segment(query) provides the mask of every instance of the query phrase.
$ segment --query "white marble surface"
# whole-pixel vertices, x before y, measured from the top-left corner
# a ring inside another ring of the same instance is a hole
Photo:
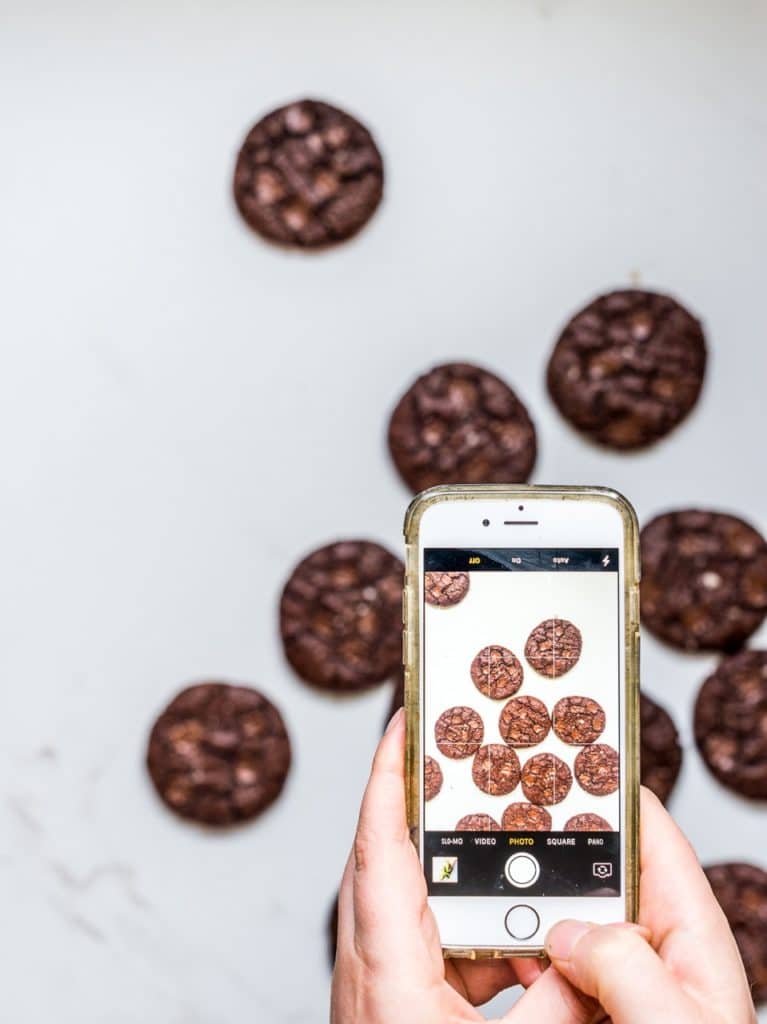
[[[18,1024],[224,1024],[323,1021],[326,1017],[325,916],[348,843],[363,780],[388,697],[381,691],[339,704],[300,685],[285,668],[275,630],[275,601],[287,569],[305,549],[339,535],[367,535],[397,547],[406,494],[389,464],[382,439],[388,408],[414,372],[447,357],[472,357],[508,377],[530,403],[542,439],[536,481],[610,484],[629,494],[642,516],[686,501],[732,507],[767,529],[767,496],[763,477],[767,119],[765,113],[767,10],[760,2],[529,0],[463,3],[228,2],[3,0],[0,4],[0,187],[2,519],[0,687],[0,953],[3,1011]],[[580,443],[546,400],[541,368],[562,319],[594,292],[631,279],[673,291],[704,317],[711,344],[711,372],[699,410],[670,440],[647,453],[623,458]],[[318,94],[360,113],[374,129],[387,159],[387,197],[375,221],[356,243],[312,259],[266,247],[242,226],[228,198],[233,159],[244,131],[263,109],[300,93]],[[210,675],[255,683],[284,708],[295,744],[295,766],[283,798],[258,824],[224,835],[208,835],[175,821],[155,800],[141,766],[151,719],[180,684]],[[761,861],[766,812],[729,796],[704,773],[690,740],[690,703],[713,658],[679,657],[646,638],[643,673],[647,690],[675,710],[687,757],[672,809],[705,860],[743,856]]]

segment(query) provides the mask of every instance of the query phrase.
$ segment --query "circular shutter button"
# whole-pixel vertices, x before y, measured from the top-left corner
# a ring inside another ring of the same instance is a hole
[[[533,937],[538,930],[540,922],[539,917],[535,910],[527,905],[516,905],[509,910],[505,918],[505,928],[514,939],[525,940]]]
[[[527,853],[515,853],[507,861],[505,867],[505,873],[509,882],[516,887],[528,887],[534,884],[538,879],[540,872],[539,864],[533,856]]]

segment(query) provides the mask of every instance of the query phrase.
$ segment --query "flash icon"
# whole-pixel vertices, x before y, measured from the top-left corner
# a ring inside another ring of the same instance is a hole
[[[606,567],[610,564],[610,555],[608,554],[602,558],[602,564],[605,568]]]

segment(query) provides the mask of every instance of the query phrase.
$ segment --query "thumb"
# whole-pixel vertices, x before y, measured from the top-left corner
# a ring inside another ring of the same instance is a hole
[[[646,930],[637,925],[621,924],[600,926],[567,919],[554,926],[546,938],[546,951],[555,969],[580,991],[595,998],[616,1024],[646,1024],[647,1020],[672,1020],[679,1024],[696,1021],[695,1007],[646,940]]]

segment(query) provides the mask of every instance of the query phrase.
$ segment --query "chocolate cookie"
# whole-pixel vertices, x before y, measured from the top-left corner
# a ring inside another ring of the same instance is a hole
[[[350,238],[369,220],[380,202],[383,190],[383,166],[381,156],[368,130],[348,114],[323,102],[307,99],[276,109],[257,123],[248,134],[238,156],[234,178],[234,197],[241,214],[250,226],[271,241],[302,248],[318,248]]]
[[[501,712],[499,720],[499,731],[506,743],[513,747],[530,747],[543,741],[549,733],[551,726],[551,720],[547,709],[543,702],[533,696],[521,696],[510,699]]]
[[[506,795],[515,789],[520,779],[520,763],[515,752],[503,744],[489,744],[480,748],[474,758],[472,769],[472,777],[476,786],[485,793],[495,796]]]
[[[642,622],[660,638],[682,649],[736,651],[759,626],[767,613],[767,543],[757,531],[736,516],[708,511],[680,510],[661,515],[649,522],[641,532],[643,575],[641,586]]]
[[[527,800],[536,805],[551,805],[559,803],[567,797],[572,784],[572,774],[567,764],[551,753],[542,753],[533,756],[523,766],[521,775],[522,789]]]
[[[712,773],[726,786],[745,796],[756,799],[767,800],[767,650],[746,650],[722,661],[715,671],[702,685],[695,704],[694,723],[695,739],[702,756]]]
[[[536,433],[526,408],[509,387],[495,375],[470,364],[455,363],[437,366],[416,380],[399,401],[391,417],[388,438],[391,455],[402,477],[414,492],[437,484],[454,483],[510,483],[527,481],[536,458]]]
[[[314,551],[297,565],[283,590],[280,607],[280,626],[286,656],[298,675],[312,685],[336,691],[358,690],[391,677],[401,664],[401,607],[404,567],[396,557],[376,543],[360,540],[337,542]]]
[[[767,872],[754,865],[743,863],[720,863],[704,869],[716,897],[729,922],[741,955],[755,1005],[767,1001]]]
[[[523,667],[513,652],[500,645],[489,645],[479,651],[472,662],[470,672],[472,680],[479,691],[485,695],[496,700],[506,698],[517,692],[523,682]]]
[[[428,604],[439,607],[448,607],[458,604],[466,595],[469,589],[469,577],[467,573],[457,572],[430,571],[425,573],[424,590],[425,599]]]
[[[437,796],[441,789],[443,782],[443,775],[439,763],[430,756],[426,756],[424,760],[424,798],[427,802]]]
[[[503,830],[527,832],[534,831],[551,831],[552,817],[545,808],[530,803],[518,802],[509,805],[503,812],[501,825]]]
[[[328,952],[331,968],[335,965],[338,935],[338,919],[339,911],[338,896],[336,896],[329,915],[328,914],[327,929]]]
[[[682,755],[677,729],[666,710],[642,693],[640,699],[640,759],[642,784],[652,790],[663,803],[667,801],[674,786],[681,767]]]
[[[455,827],[455,831],[501,831],[500,825],[490,816],[482,813],[469,814],[461,818],[457,823]]]
[[[581,813],[573,816],[568,819],[564,826],[564,832],[613,831],[612,827],[605,819],[598,815],[593,813]]]
[[[525,648],[525,656],[529,663],[537,672],[550,678],[559,677],[573,668],[580,658],[582,647],[582,639],[580,631],[573,623],[565,619],[553,618],[542,622],[532,630],[527,640]]]
[[[562,697],[555,705],[552,712],[552,722],[555,733],[563,742],[573,745],[582,745],[594,742],[603,732],[606,722],[605,713],[601,705],[591,698],[580,696]]]
[[[254,818],[275,800],[283,788],[291,762],[290,742],[280,713],[268,699],[254,689],[211,682],[190,686],[177,695],[156,721],[149,738],[147,764],[150,776],[161,799],[180,816],[199,823],[221,826]]]
[[[706,363],[706,345],[700,322],[669,296],[637,290],[611,292],[592,301],[567,324],[556,345],[549,362],[547,378],[549,393],[562,414],[577,428],[597,442],[618,449],[634,449],[657,441],[682,421],[696,403],[702,387]]]
[[[478,713],[467,706],[457,706],[446,710],[440,716],[435,726],[435,737],[438,748],[442,754],[451,759],[461,759],[474,755],[481,746],[484,734],[483,723]]]
[[[601,796],[611,794],[617,790],[619,783],[619,757],[616,751],[610,746],[606,744],[590,744],[582,749],[576,756],[574,764],[575,777],[582,788],[591,794]]]

